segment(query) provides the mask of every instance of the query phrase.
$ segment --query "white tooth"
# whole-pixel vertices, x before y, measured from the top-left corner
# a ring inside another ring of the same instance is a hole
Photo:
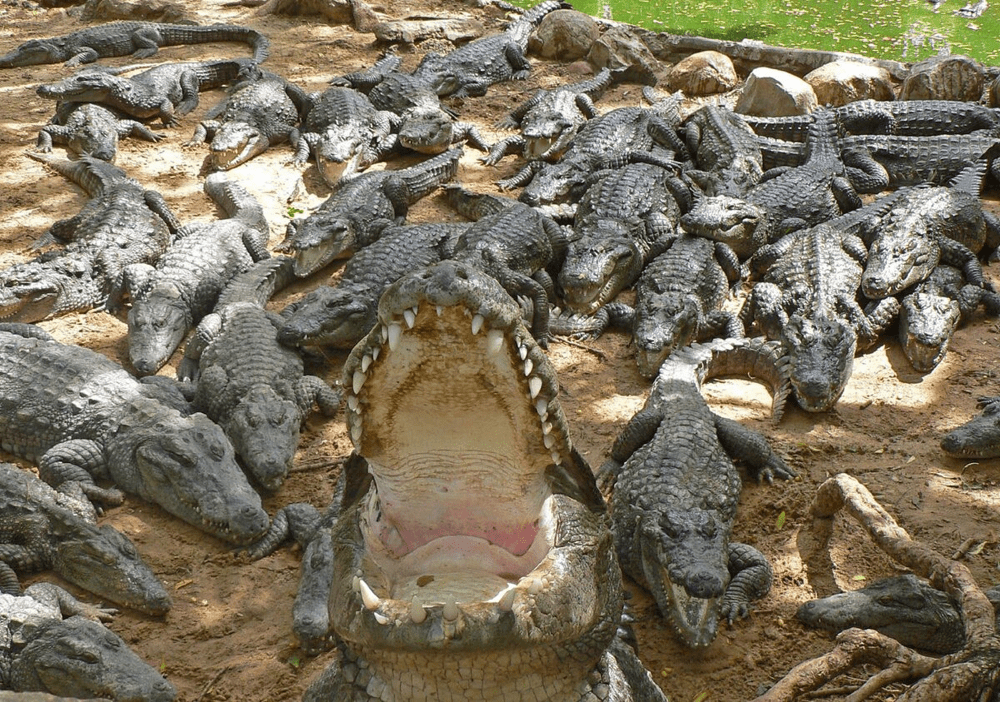
[[[437,316],[441,316],[443,314],[444,308],[443,306],[439,305],[437,305],[435,309]]]
[[[385,616],[378,612],[374,612],[373,615],[377,623],[381,625],[385,625],[389,623],[389,618]]]
[[[360,577],[357,575],[355,575],[352,580],[352,589],[356,592],[360,591]]]
[[[403,311],[403,316],[408,328],[413,328],[415,321],[415,315],[411,308]]]
[[[362,436],[362,428],[360,422],[356,422],[351,428],[350,433],[352,440],[355,444],[359,444]]]
[[[355,394],[359,393],[363,386],[366,380],[366,376],[364,372],[356,370],[353,374],[352,381],[352,389]]]
[[[533,368],[533,361],[529,358],[524,361],[524,374],[526,377],[530,375]]]
[[[400,324],[396,323],[392,323],[388,325],[388,343],[390,350],[394,350],[397,348],[402,332],[402,328]]]
[[[443,618],[448,621],[453,621],[457,620],[460,614],[460,610],[455,600],[444,604],[442,611]]]
[[[546,415],[548,407],[548,401],[544,398],[539,398],[535,404],[535,408],[537,413],[540,417],[544,417]]]
[[[498,329],[490,329],[487,334],[487,350],[490,355],[495,355],[499,353],[503,345],[503,340],[504,340],[502,331]]]
[[[364,579],[359,579],[359,586],[362,599],[365,608],[371,611],[375,610],[380,604],[380,599],[373,591]]]
[[[376,346],[372,348],[371,353],[373,361],[378,359],[378,358],[380,354],[381,347],[380,346]]]
[[[360,365],[362,373],[366,373],[371,364],[373,360],[372,355],[366,354],[362,357]]]
[[[543,434],[549,434],[552,430],[553,426],[550,422],[543,422],[542,426]]]
[[[539,578],[532,577],[530,580],[527,587],[528,592],[533,595],[537,595],[543,588],[543,584]],[[364,585],[364,581],[362,581],[362,585]]]
[[[356,411],[359,405],[359,401],[357,396],[353,394],[347,395],[347,404],[348,408],[352,411]]]
[[[413,623],[418,624],[422,623],[426,618],[427,614],[425,609],[419,602],[415,595],[411,601],[410,610],[410,618]]]
[[[526,345],[519,345],[518,350],[521,360],[525,360],[528,354],[528,350]]]
[[[388,331],[387,326],[383,324],[380,327],[380,332],[382,343],[385,343],[388,337]]]
[[[555,443],[555,438],[550,434],[545,434],[543,438],[543,443],[546,449],[551,449]]]
[[[540,377],[536,376],[532,376],[529,380],[529,390],[531,399],[534,399],[539,393],[542,387],[542,381]]]
[[[411,308],[411,310],[415,317],[419,312],[419,305],[415,305]]]
[[[561,458],[557,451],[553,451],[549,454],[552,460],[555,465],[561,465]]]
[[[507,589],[498,601],[498,606],[501,611],[511,611],[516,594],[516,589],[512,587]]]
[[[476,314],[472,317],[471,328],[473,335],[477,335],[483,327],[485,321],[482,315]]]

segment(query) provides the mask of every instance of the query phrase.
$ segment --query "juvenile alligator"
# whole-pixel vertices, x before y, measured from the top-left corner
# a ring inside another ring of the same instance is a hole
[[[123,118],[120,113],[102,105],[94,103],[65,102],[59,105],[55,116],[39,132],[36,148],[41,152],[50,152],[54,143],[66,146],[67,150],[78,156],[87,155],[109,162],[114,162],[119,140],[130,136],[156,143],[164,138],[137,121]]]
[[[182,520],[221,539],[238,544],[247,543],[264,534],[268,526],[268,516],[236,462],[231,445],[217,425],[201,414],[185,415],[178,394],[169,395],[163,386],[140,382],[114,362],[89,349],[57,343],[40,328],[28,325],[0,325],[0,446],[12,454],[38,463],[40,475],[50,484],[76,483],[91,501],[120,503],[124,497],[118,489],[103,489],[94,484],[94,478],[108,478],[123,491],[156,503]]]
[[[247,44],[252,48],[254,61],[262,62],[268,57],[269,43],[267,37],[253,29],[234,25],[220,24],[203,26],[167,24],[135,21],[123,21],[90,27],[58,37],[28,40],[10,53],[0,57],[0,68],[6,68],[63,62],[70,66],[93,62],[100,58],[130,55],[137,60],[155,55],[160,47],[186,44],[233,41]]]
[[[261,71],[253,65],[241,72],[239,82],[232,88],[227,99],[208,112],[209,119],[201,122],[187,145],[191,146],[206,141],[210,141],[211,161],[215,169],[229,170],[247,162],[275,144],[288,142],[297,143],[300,117],[309,113],[311,102],[309,96],[298,86],[275,74]]]
[[[352,351],[344,371],[350,433],[356,452],[345,466],[345,490],[332,528],[320,528],[307,551],[302,583],[325,581],[328,598],[312,593],[313,612],[296,603],[298,614],[328,619],[342,655],[308,690],[304,700],[348,699],[401,701],[419,698],[481,700],[666,700],[628,647],[616,635],[622,612],[621,581],[611,539],[603,520],[603,502],[587,464],[572,447],[559,401],[554,370],[521,321],[521,310],[494,280],[470,266],[447,260],[397,281],[381,296],[378,326]]]
[[[214,311],[203,319],[185,353],[185,360],[197,369],[188,379],[195,381],[194,406],[222,427],[250,476],[266,491],[274,492],[282,485],[290,469],[299,441],[301,428],[316,404],[325,416],[332,417],[340,406],[340,395],[318,377],[304,374],[302,358],[297,351],[278,342],[278,332],[283,322],[276,314],[265,311],[256,300],[222,299]],[[277,258],[266,261],[243,274],[233,283],[237,287],[245,285],[240,278],[270,277],[272,289],[279,289],[293,279],[291,259]]]
[[[976,405],[982,410],[981,414],[947,433],[940,443],[945,454],[962,459],[992,458],[1000,457],[1000,397],[980,397]]]
[[[360,250],[347,261],[335,286],[318,286],[302,298],[290,304],[282,312],[282,325],[277,339],[283,344],[299,346],[326,346],[349,350],[373,328],[377,321],[378,299],[387,287],[404,275],[452,256],[458,236],[468,228],[467,224],[432,223],[387,228],[376,242]]]
[[[804,603],[796,612],[796,618],[805,625],[835,633],[851,627],[874,629],[898,641],[905,646],[935,653],[946,654],[958,651],[965,645],[965,633],[961,615],[956,604],[948,595],[912,574],[905,574],[876,581],[858,590],[840,593]],[[984,591],[995,607],[1000,606],[1000,586]]]
[[[128,315],[129,358],[134,368],[142,375],[154,373],[163,366],[187,334],[202,317],[211,311],[224,287],[237,274],[250,268],[254,262],[270,257],[266,247],[269,231],[262,208],[253,196],[240,185],[219,174],[210,174],[204,181],[204,190],[227,215],[228,219],[186,225],[179,230],[171,246],[158,260],[155,267],[148,264],[131,264],[125,271],[126,286],[133,302]]]
[[[748,190],[759,183],[763,175],[763,156],[756,136],[742,116],[727,108],[707,104],[687,118],[681,125],[688,151],[697,168],[686,169],[686,173],[698,183],[704,194],[711,196],[724,195],[738,198],[744,196]]]
[[[105,698],[131,702],[172,702],[177,694],[175,688],[153,667],[141,660],[122,639],[97,620],[108,618],[115,612],[82,603],[62,588],[48,583],[35,583],[22,594],[0,593],[0,689],[19,692],[42,691],[68,698]]]
[[[129,77],[117,75],[123,70],[110,71],[94,68],[86,69],[57,83],[39,86],[35,91],[40,97],[67,102],[97,102],[141,120],[160,119],[165,127],[178,125],[179,118],[193,111],[199,103],[199,92],[224,86],[236,80],[241,70],[252,64],[249,60],[226,60],[222,61],[171,63],[153,67]]]
[[[170,598],[163,585],[142,559],[129,539],[111,526],[98,527],[90,503],[85,499],[58,492],[28,471],[6,463],[0,464],[0,568],[5,564],[18,572],[51,570],[64,580],[115,603],[156,616],[164,615],[170,608]]]
[[[100,277],[95,271],[90,259],[64,251],[51,251],[24,262],[15,264],[0,270],[0,322],[17,322],[32,323],[52,317],[77,311],[85,311],[102,305],[106,299]]]
[[[751,373],[772,384],[776,409],[787,394],[788,377],[775,344],[756,340],[718,340],[704,346],[695,345],[676,351],[662,364],[644,407],[631,420],[615,442],[610,457],[599,471],[598,480],[611,488],[611,526],[623,571],[651,592],[663,616],[687,646],[708,646],[716,636],[720,617],[731,621],[748,615],[750,602],[764,595],[770,587],[774,572],[764,556],[751,546],[729,542],[742,480],[731,459],[740,458],[754,470],[758,480],[788,479],[795,476],[759,433],[712,413],[699,390],[705,377]]]
[[[295,276],[306,277],[336,259],[347,257],[378,239],[388,226],[402,223],[410,206],[456,175],[462,148],[453,149],[404,169],[363,173],[353,178],[339,181],[330,197],[313,214],[289,222],[285,240],[274,250],[289,253],[295,258]]]
[[[525,79],[531,70],[526,55],[527,45],[529,36],[547,14],[555,10],[570,7],[566,4],[553,0],[544,0],[512,21],[502,33],[475,40],[442,56],[434,53],[426,54],[413,73],[414,77],[433,86],[439,96],[460,98],[485,95],[490,85],[501,82]]]

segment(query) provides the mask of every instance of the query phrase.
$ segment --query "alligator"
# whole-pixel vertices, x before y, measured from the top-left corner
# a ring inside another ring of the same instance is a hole
[[[110,631],[99,621],[109,619],[115,612],[81,602],[61,587],[48,583],[35,583],[22,594],[0,593],[0,689],[20,692],[41,691],[73,698],[108,698],[130,702],[172,702],[177,696],[176,690],[157,670],[140,659],[119,636]]]
[[[304,699],[386,700],[435,699],[493,700],[666,700],[618,632],[622,617],[621,577],[604,517],[604,504],[587,463],[572,446],[559,400],[554,369],[523,324],[520,308],[492,278],[458,261],[445,261],[403,277],[387,289],[379,303],[379,323],[352,352],[344,369],[348,425],[355,452],[345,465],[343,499],[332,508],[331,527],[319,529],[306,552],[302,582],[316,587],[308,608],[297,598],[296,616],[328,621],[342,657],[312,684]]]
[[[454,177],[463,149],[459,147],[404,169],[363,173],[353,178],[339,181],[332,194],[316,211],[304,218],[291,220],[288,225],[285,240],[274,249],[279,252],[290,252],[295,260],[295,276],[306,277],[336,259],[349,257],[358,250],[376,241],[390,224],[402,224],[410,205],[434,191],[438,186]]]
[[[724,107],[713,105],[706,105],[689,116],[681,125],[688,151],[698,168],[687,169],[686,173],[697,182],[703,193],[710,196],[724,195],[738,198],[744,196],[748,190],[759,183],[763,175],[763,157],[760,146],[754,133],[742,116]]]
[[[60,344],[40,328],[30,325],[0,324],[0,447],[14,455],[38,463],[40,476],[49,484],[79,483],[79,488],[91,501],[114,504],[123,501],[122,491],[158,504],[173,515],[218,538],[236,544],[247,543],[266,533],[269,517],[235,460],[233,449],[219,427],[202,414],[184,414],[178,391],[171,395],[162,384],[138,381],[118,364],[97,353],[78,346]],[[109,478],[118,488],[100,488],[93,478]]]
[[[460,235],[456,243],[453,258],[475,267],[497,280],[512,297],[525,297],[531,304],[531,329],[537,343],[545,348],[549,336],[549,304],[554,284],[546,269],[551,266],[558,268],[564,259],[568,243],[568,236],[555,221],[521,202],[497,196],[473,193],[456,184],[445,185],[445,196],[452,208],[475,222]]]
[[[98,527],[92,505],[81,497],[56,491],[30,472],[7,463],[0,463],[0,503],[3,515],[0,519],[0,562],[19,572],[51,570],[64,580],[120,605],[156,616],[162,616],[171,608],[170,598],[162,583],[142,559],[132,542],[124,535],[110,526]]]
[[[180,224],[159,192],[146,189],[116,166],[86,155],[75,161],[67,161],[28,152],[29,157],[44,163],[85,190],[91,198],[76,216],[55,222],[35,243],[36,248],[55,243],[65,244],[66,254],[82,259],[99,281],[106,308],[116,310],[124,292],[124,270],[131,263],[154,263],[167,248],[171,234],[178,231]]]
[[[298,125],[301,117],[310,111],[311,101],[308,95],[298,86],[277,75],[250,65],[240,73],[239,82],[230,90],[228,98],[208,112],[208,119],[200,123],[187,145],[192,146],[206,141],[210,141],[211,163],[215,169],[230,170],[256,157],[275,144],[298,141]]]
[[[758,339],[720,339],[704,345],[693,345],[675,351],[660,367],[644,407],[628,422],[598,473],[598,482],[611,489],[610,522],[623,571],[652,593],[660,611],[687,647],[707,646],[716,638],[720,617],[732,622],[747,615],[751,601],[767,594],[774,574],[764,555],[751,546],[730,541],[742,481],[732,459],[739,458],[755,471],[757,480],[790,479],[796,475],[770,447],[761,434],[711,412],[700,391],[705,377],[748,373],[772,384],[776,412],[787,395],[789,382],[778,345]]]
[[[490,85],[501,82],[526,79],[530,72],[530,65],[525,54],[529,36],[547,14],[558,9],[570,8],[568,4],[553,0],[545,0],[524,12],[511,22],[502,33],[474,40],[444,55],[433,53],[425,55],[413,73],[415,78],[433,86],[439,96],[459,98],[485,95]]]
[[[32,323],[71,312],[84,311],[100,306],[106,299],[90,258],[73,255],[65,251],[50,251],[29,260],[0,269],[0,321]]]
[[[386,228],[378,241],[360,250],[347,261],[335,286],[318,286],[300,299],[282,309],[282,325],[277,339],[283,344],[306,347],[323,346],[349,350],[371,330],[377,321],[377,301],[387,287],[405,274],[453,256],[457,237],[467,228],[467,224],[433,223]]]
[[[839,593],[823,598],[806,602],[796,611],[796,618],[807,626],[835,633],[851,627],[876,630],[898,641],[905,646],[940,654],[955,653],[964,647],[966,638],[961,615],[955,601],[945,593],[933,587],[926,581],[910,573],[878,580],[858,590]],[[995,607],[1000,607],[1000,586],[984,591]]]
[[[858,293],[862,277],[862,265],[867,254],[863,241],[856,235],[829,224],[821,224],[786,235],[776,243],[761,247],[746,264],[752,274],[763,279],[753,287],[739,314],[748,330],[755,323],[769,338],[782,340],[790,359],[792,381],[799,406],[810,412],[827,411],[839,399],[850,377],[857,344],[870,345],[898,313],[899,302],[891,296],[862,309],[858,301]]]
[[[199,102],[199,92],[224,86],[235,80],[241,71],[253,64],[248,60],[226,60],[202,62],[184,62],[159,65],[128,77],[117,75],[129,68],[112,71],[93,68],[81,71],[57,83],[39,86],[35,91],[40,97],[67,102],[97,102],[141,120],[160,119],[165,128],[177,125],[180,118],[194,110]]]
[[[136,21],[122,21],[90,27],[62,36],[46,39],[32,39],[18,46],[14,51],[0,57],[0,68],[6,68],[63,62],[70,67],[104,58],[130,55],[138,60],[156,55],[159,47],[185,44],[234,41],[247,44],[252,48],[254,61],[262,62],[268,57],[269,43],[267,37],[253,29],[234,25],[220,24],[203,26],[166,24]]]
[[[179,230],[172,245],[158,260],[155,267],[144,263],[129,265],[125,271],[125,282],[133,303],[128,313],[129,357],[133,367],[142,375],[154,373],[166,363],[186,335],[201,318],[212,310],[221,291],[235,275],[250,268],[254,262],[270,257],[266,248],[269,231],[261,206],[244,187],[214,172],[205,179],[204,190],[227,215],[227,219],[186,225]]]
[[[304,374],[302,358],[297,351],[278,342],[278,332],[283,322],[276,314],[267,312],[254,300],[242,300],[226,298],[198,324],[194,339],[186,346],[185,359],[198,369],[189,379],[195,383],[194,407],[222,426],[251,478],[266,491],[272,493],[280,488],[288,474],[299,442],[301,428],[316,404],[325,416],[333,417],[340,404],[340,394],[318,377]],[[277,258],[266,261],[243,274],[241,278],[271,277],[273,289],[280,289],[293,278],[291,258]],[[247,284],[236,280],[237,288]]]
[[[902,297],[899,314],[899,340],[904,353],[915,370],[926,373],[931,371],[943,360],[954,331],[961,323],[969,320],[982,303],[988,315],[995,317],[1000,315],[1000,295],[983,287],[966,283],[962,270],[940,263],[925,280],[916,285],[912,291]]]
[[[130,136],[156,143],[164,138],[141,123],[124,117],[113,109],[94,103],[65,102],[60,104],[55,115],[39,132],[36,149],[43,153],[51,151],[54,143],[66,146],[67,150],[78,156],[87,155],[109,162],[114,162],[119,140]]]
[[[980,397],[976,405],[982,410],[981,414],[947,433],[941,442],[942,450],[950,456],[961,459],[1000,458],[1000,397]]]
[[[666,249],[676,232],[676,227],[681,211],[673,192],[687,187],[670,171],[650,164],[628,164],[621,168],[600,172],[599,177],[583,196],[578,204],[574,220],[574,235],[557,278],[566,306],[574,312],[591,313],[612,300],[620,291],[634,284],[647,264]]]

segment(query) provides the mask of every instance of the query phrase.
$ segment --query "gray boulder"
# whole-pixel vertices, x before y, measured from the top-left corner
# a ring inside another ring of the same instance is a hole
[[[527,51],[543,58],[567,62],[575,61],[586,57],[595,41],[600,37],[600,30],[594,19],[585,13],[573,10],[557,10],[546,15],[539,26],[529,38]]]
[[[738,86],[739,79],[732,60],[727,56],[717,51],[703,51],[691,55],[677,63],[670,71],[667,80],[671,91],[681,90],[687,96],[702,96],[726,92]]]
[[[855,101],[867,99],[886,101],[894,99],[891,77],[888,71],[883,68],[855,61],[845,60],[830,62],[808,73],[804,78],[812,87],[820,104],[837,107]]]
[[[808,114],[818,107],[817,97],[811,85],[795,75],[782,71],[764,67],[760,67],[753,70],[748,76],[734,110],[742,114],[770,117]]]
[[[956,55],[934,57],[914,64],[901,89],[900,100],[927,100],[934,99],[978,102],[982,96],[985,83],[985,72],[981,64],[966,56]]]

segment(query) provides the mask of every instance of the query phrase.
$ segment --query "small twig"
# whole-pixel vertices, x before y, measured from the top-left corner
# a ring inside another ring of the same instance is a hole
[[[597,356],[601,361],[606,361],[608,357],[606,353],[598,349],[574,340],[568,337],[555,337],[555,340],[581,349],[589,352]]]
[[[217,673],[204,687],[195,702],[202,702],[202,701],[224,674],[230,670],[231,666],[226,666]]]

